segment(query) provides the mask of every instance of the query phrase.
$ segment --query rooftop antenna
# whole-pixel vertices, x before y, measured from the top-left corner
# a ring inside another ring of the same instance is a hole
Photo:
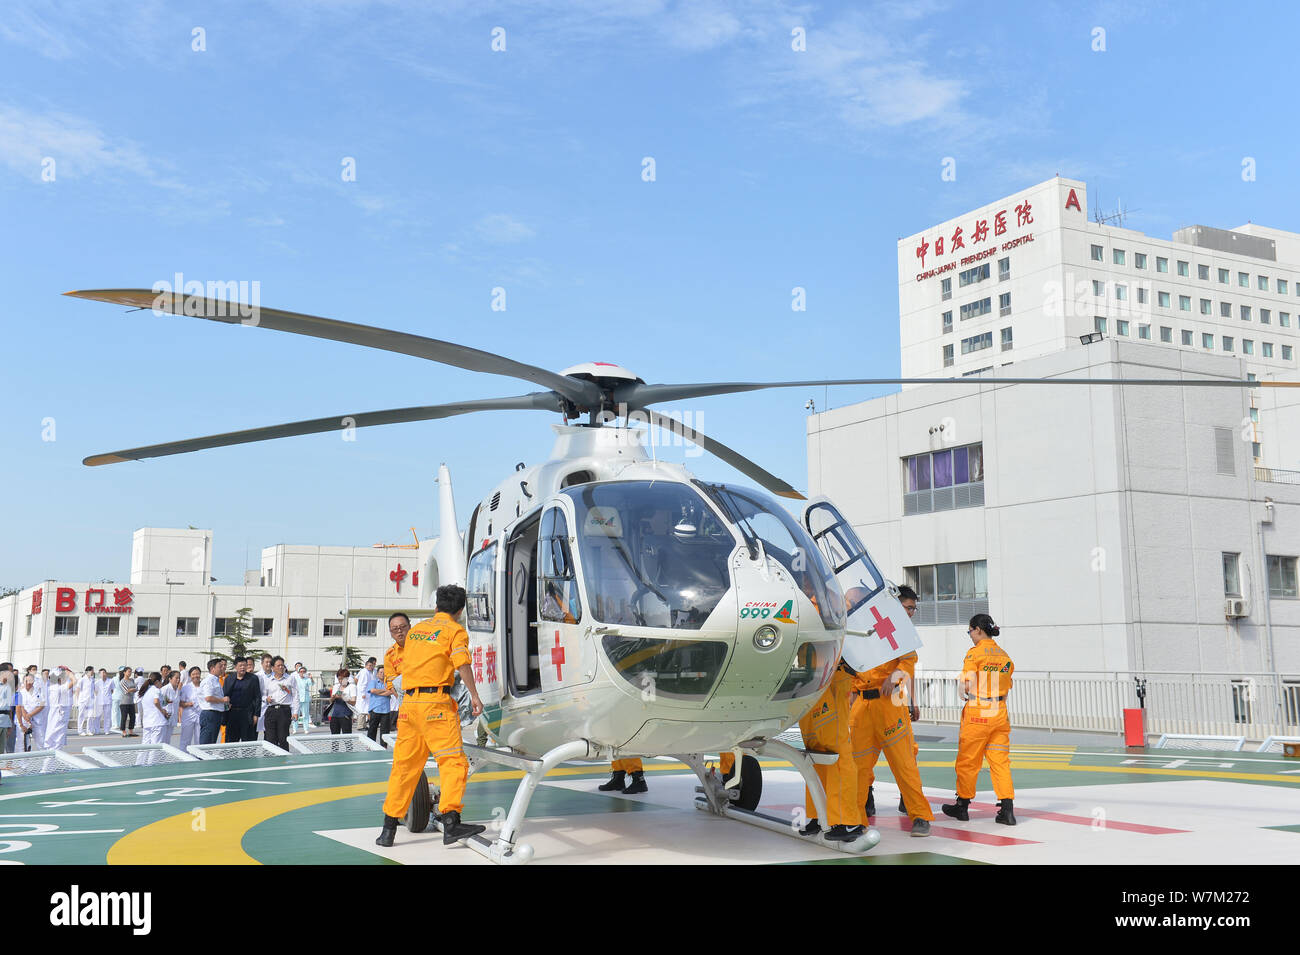
[[[1123,208],[1121,199],[1117,200],[1115,212],[1107,214],[1101,212],[1099,193],[1095,195],[1096,201],[1094,206],[1093,217],[1095,222],[1100,225],[1115,225],[1120,227],[1124,226],[1125,219],[1128,214]]]

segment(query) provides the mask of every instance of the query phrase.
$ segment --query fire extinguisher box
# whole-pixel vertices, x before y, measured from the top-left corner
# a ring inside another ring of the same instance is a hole
[[[1144,723],[1144,710],[1137,708],[1127,708],[1123,710],[1125,742],[1127,748],[1141,748],[1145,746],[1146,738]]]

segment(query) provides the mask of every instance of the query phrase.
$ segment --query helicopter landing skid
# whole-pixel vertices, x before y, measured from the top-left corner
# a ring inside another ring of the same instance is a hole
[[[476,771],[485,764],[491,763],[524,770],[525,774],[521,780],[508,813],[495,840],[478,834],[462,841],[467,847],[495,864],[522,865],[532,860],[535,851],[531,845],[516,840],[531,799],[542,778],[559,764],[572,759],[584,759],[593,755],[593,748],[584,739],[563,744],[549,751],[539,759],[530,759],[506,750],[463,744],[464,750],[471,763],[471,771]],[[442,832],[442,823],[435,812],[431,818],[431,826]]]
[[[866,852],[879,843],[881,836],[874,828],[867,827],[862,836],[850,842],[826,841],[824,829],[815,835],[805,836],[800,834],[798,821],[757,810],[747,810],[734,805],[732,791],[725,788],[716,772],[706,771],[703,756],[688,756],[679,758],[694,770],[702,783],[695,801],[697,809],[732,818],[774,832],[817,844],[832,850],[853,854]],[[819,818],[826,819],[827,815],[824,789],[813,767],[817,755],[797,749],[777,740],[750,740],[740,744],[739,748],[757,755],[766,755],[788,760],[801,775],[811,795]]]

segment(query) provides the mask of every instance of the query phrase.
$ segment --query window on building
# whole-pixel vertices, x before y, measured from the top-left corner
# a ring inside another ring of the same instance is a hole
[[[1190,275],[1189,262],[1180,260],[1176,262],[1177,268],[1177,275],[1184,277],[1189,277]]]
[[[1094,331],[1105,334],[1107,330],[1107,318],[1100,316],[1094,316]]]
[[[1125,265],[1125,250],[1117,248],[1112,249],[1113,264],[1122,266]]]
[[[1267,291],[1269,286],[1268,277],[1263,275],[1257,275],[1257,289],[1260,290]]]
[[[1297,598],[1297,581],[1296,570],[1297,558],[1293,556],[1281,556],[1267,555],[1269,596],[1277,598]]]
[[[1171,296],[1169,292],[1165,291],[1158,291],[1158,306],[1164,308],[1169,308],[1171,303]]]
[[[951,278],[949,277],[941,280],[941,300],[945,301],[950,299],[952,294],[951,283]]]
[[[1212,301],[1209,299],[1200,299],[1199,302],[1200,313],[1204,315],[1208,315],[1212,314]]]
[[[1151,326],[1148,324],[1139,324],[1138,333],[1139,339],[1151,340]]]
[[[993,347],[992,346],[992,332],[990,331],[961,340],[961,346],[963,355]]]
[[[358,639],[374,638],[377,634],[378,621],[377,618],[357,618],[357,635]]]
[[[1168,273],[1168,259],[1164,257],[1157,257],[1156,262],[1156,271],[1162,273]]]
[[[289,637],[309,637],[309,618],[289,618]]]
[[[1144,304],[1148,302],[1148,289],[1139,285],[1137,288],[1137,302],[1140,304]]]
[[[1147,269],[1147,254],[1143,253],[1135,253],[1135,269]]]
[[[959,287],[964,287],[990,278],[990,264],[986,262],[969,269],[965,270],[959,273]]]
[[[1172,343],[1172,327],[1162,326],[1160,329],[1160,341],[1164,343]]]
[[[1226,352],[1233,352],[1235,342],[1233,336],[1222,336],[1222,350]]]
[[[1261,308],[1259,314],[1259,320],[1261,324],[1271,324],[1271,310],[1269,309]]]
[[[78,616],[55,616],[54,633],[55,636],[74,636],[78,634],[79,620]]]
[[[1280,294],[1288,294],[1288,280],[1280,278],[1276,280],[1276,291]]]
[[[1269,342],[1262,342],[1262,357],[1271,358],[1274,356],[1274,350],[1273,343]]]
[[[952,311],[950,310],[942,313],[942,333],[947,333],[952,331],[953,324]]]
[[[1181,340],[1181,344],[1185,346],[1193,346],[1193,332],[1190,330],[1181,330],[1180,334]]]
[[[903,459],[908,493],[912,492],[982,483],[984,479],[983,466],[982,443],[953,449],[910,456]]]
[[[1288,344],[1283,344],[1281,347],[1281,356],[1283,360],[1288,361],[1292,360],[1292,346]]]
[[[214,636],[224,636],[229,634],[228,628],[230,624],[231,618],[221,617],[214,618]]]
[[[1224,592],[1224,597],[1242,597],[1239,568],[1239,554],[1224,552],[1222,556],[1222,561]]]
[[[105,616],[101,615],[96,618],[96,636],[116,636],[120,635],[120,630],[121,618],[117,616]]]
[[[32,630],[32,615],[28,614],[26,617],[26,636],[31,636]]]
[[[1246,355],[1254,355],[1254,340],[1242,339],[1242,353]]]
[[[962,372],[960,376],[965,377],[977,376],[989,371],[993,371],[993,366],[985,366],[983,367],[977,368]]]
[[[1181,295],[1179,297],[1179,311],[1191,311],[1191,296]]]
[[[1220,316],[1224,318],[1231,318],[1231,303],[1227,302],[1220,302]]]
[[[1100,262],[1104,260],[1104,250],[1102,245],[1092,244],[1090,248],[1092,261]]]
[[[327,619],[323,621],[322,634],[322,639],[333,640],[342,640],[344,636],[344,622],[341,618],[337,620]]]
[[[1214,336],[1210,333],[1202,333],[1202,347],[1205,349],[1213,349],[1214,345]]]
[[[999,309],[1000,317],[1009,315],[1011,312],[1011,292],[999,294]]]
[[[954,344],[947,344],[942,346],[943,366],[946,367],[951,367],[954,363]]]
[[[274,568],[268,568],[265,575],[265,586],[270,587],[274,587]]]
[[[1105,285],[1104,281],[1098,280],[1092,280],[1093,292],[1095,296],[1100,297],[1104,295],[1104,291]]]
[[[905,567],[904,572],[907,581],[919,595],[916,615],[911,619],[915,626],[929,626],[951,624],[964,624],[975,613],[988,611],[987,561],[978,561]]]
[[[990,313],[992,309],[991,304],[991,297],[987,297],[977,301],[961,305],[959,310],[960,312],[960,320],[964,321],[969,319],[978,317]]]
[[[258,637],[271,635],[273,631],[274,618],[258,618],[254,617],[252,621],[251,631],[252,635]]]
[[[1228,284],[1230,280],[1230,273],[1228,269],[1221,268],[1217,270],[1217,275],[1219,283],[1224,284]]]
[[[1004,281],[1009,279],[1011,274],[1009,257],[1005,257],[998,260],[999,277],[999,281]]]
[[[1259,420],[1258,408],[1254,407],[1249,408],[1250,414],[1250,418],[1252,422],[1257,424]]]
[[[1210,266],[1203,264],[1198,264],[1198,279],[1204,281],[1208,281],[1210,277]]]
[[[1251,306],[1245,305],[1240,305],[1240,316],[1242,321],[1250,321],[1251,319],[1252,311]]]
[[[160,636],[160,617],[136,617],[136,637]]]
[[[1279,320],[1279,325],[1282,327],[1290,327],[1290,313],[1286,312],[1278,312]]]
[[[1120,284],[1116,284],[1115,289],[1115,294],[1116,300],[1121,301],[1127,300],[1127,286]]]
[[[1116,325],[1116,334],[1120,336],[1129,336],[1129,321],[1121,319],[1118,319]]]
[[[1001,328],[1001,351],[1010,350],[1013,346],[1012,327]]]
[[[1245,272],[1238,272],[1238,283],[1240,287],[1249,288],[1249,274]]]
[[[1256,441],[1257,442],[1252,442],[1252,454],[1257,464],[1261,454],[1261,443]]]
[[[176,628],[175,632],[177,636],[193,636],[198,634],[198,618],[194,617],[182,617],[176,619]]]

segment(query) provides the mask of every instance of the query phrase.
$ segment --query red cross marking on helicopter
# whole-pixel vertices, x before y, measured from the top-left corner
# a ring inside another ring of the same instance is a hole
[[[897,650],[899,646],[894,639],[893,634],[896,628],[888,617],[882,617],[878,609],[874,606],[870,608],[876,622],[874,629],[877,635],[883,639],[888,640],[892,649]]]
[[[565,661],[565,651],[560,642],[560,633],[557,629],[555,632],[555,645],[551,650],[551,662],[556,666],[557,674],[557,680],[562,680],[562,666]]]

